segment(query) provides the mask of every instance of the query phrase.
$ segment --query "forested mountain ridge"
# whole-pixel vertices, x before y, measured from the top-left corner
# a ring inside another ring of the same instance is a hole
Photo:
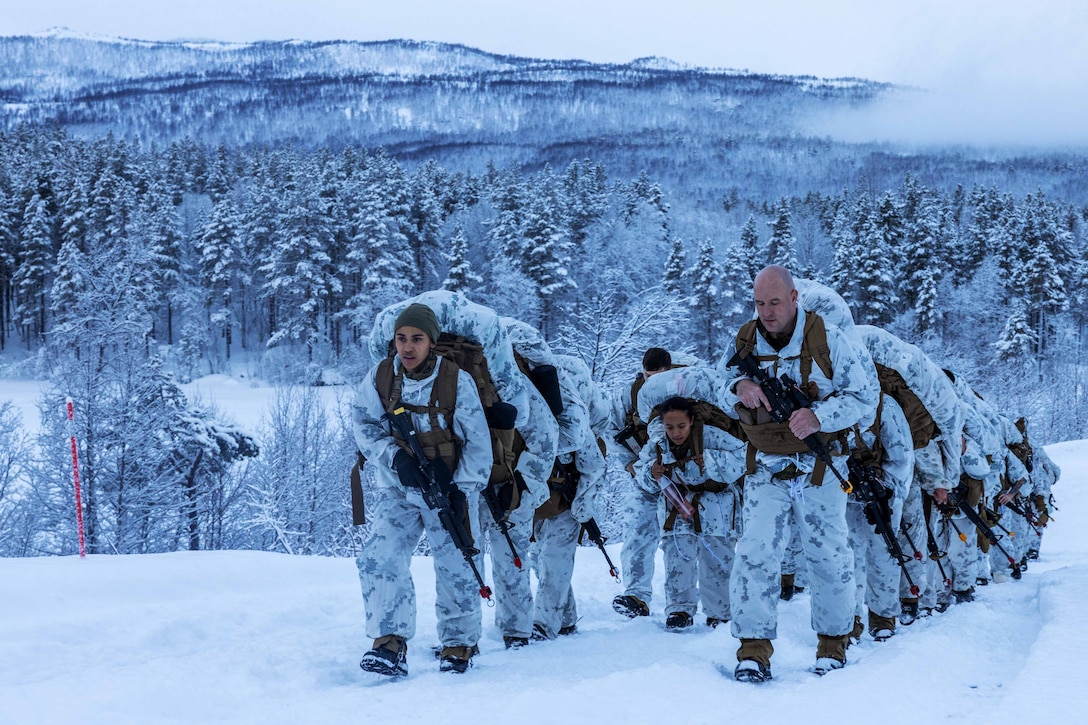
[[[865,103],[892,90],[891,85],[858,79],[829,80],[683,67],[651,57],[620,65],[600,65],[577,60],[546,60],[497,55],[457,45],[401,40],[374,42],[267,42],[244,44],[127,41],[58,33],[0,38],[0,128],[20,123],[56,123],[79,135],[98,135],[108,130],[123,138],[140,138],[162,144],[188,137],[209,144],[247,145],[289,142],[301,147],[383,147],[402,159],[432,159],[444,164],[481,169],[488,159],[511,160],[533,167],[565,164],[573,157],[594,156],[624,177],[679,161],[674,153],[695,147],[713,160],[748,143],[775,144],[799,133],[802,120],[818,112]]]

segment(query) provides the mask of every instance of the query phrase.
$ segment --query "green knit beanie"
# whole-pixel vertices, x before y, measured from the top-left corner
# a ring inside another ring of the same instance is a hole
[[[397,317],[395,324],[394,331],[398,330],[402,327],[409,326],[417,328],[425,332],[430,338],[431,342],[437,342],[440,332],[439,326],[435,315],[432,309],[424,304],[412,303]]]

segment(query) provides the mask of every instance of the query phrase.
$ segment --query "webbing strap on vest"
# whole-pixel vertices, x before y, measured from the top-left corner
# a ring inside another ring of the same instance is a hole
[[[460,443],[453,431],[453,420],[456,403],[459,367],[447,358],[443,357],[440,362],[427,406],[406,404],[401,399],[404,372],[402,367],[397,366],[394,358],[386,358],[379,363],[375,376],[375,386],[386,412],[390,413],[400,407],[414,414],[427,415],[430,423],[430,431],[419,432],[417,436],[428,458],[442,458],[451,472],[455,470],[459,459]],[[408,441],[402,440],[394,429],[392,434],[398,446],[411,453]],[[440,423],[440,415],[446,425]]]

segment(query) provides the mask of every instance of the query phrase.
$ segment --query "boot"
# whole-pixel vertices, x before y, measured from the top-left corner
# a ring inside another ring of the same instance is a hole
[[[860,642],[861,637],[865,629],[864,624],[860,616],[855,615],[854,620],[854,626],[852,630],[848,635],[847,646]]]
[[[738,665],[735,671],[735,677],[738,681],[753,682],[761,682],[771,679],[770,672],[770,659],[773,653],[773,645],[769,639],[748,639],[742,638],[740,647],[737,652]]]
[[[407,643],[405,638],[395,635],[387,635],[374,640],[373,648],[363,656],[359,664],[362,670],[389,677],[407,676],[406,657]]]
[[[875,613],[870,611],[868,616],[869,626],[869,632],[875,641],[883,642],[895,635],[895,619],[892,617],[884,617]]]
[[[901,613],[899,617],[899,623],[905,626],[912,624],[918,617],[918,600],[901,600]]]
[[[474,645],[472,646],[452,646],[443,647],[440,657],[440,672],[448,672],[463,673],[471,666],[472,657],[479,652],[478,647]]]
[[[620,595],[615,597],[612,603],[614,611],[624,616],[631,618],[635,618],[641,616],[649,616],[650,612],[648,604],[639,598],[633,595]]]
[[[823,675],[830,671],[844,667],[846,663],[846,643],[848,639],[848,635],[835,636],[818,634],[819,639],[814,670],[816,674]]]
[[[968,603],[974,601],[973,590],[969,588],[968,590],[958,591],[953,590],[952,594],[956,604]]]
[[[741,660],[735,668],[734,676],[737,682],[761,683],[772,679],[770,667],[754,660]]]
[[[572,624],[561,627],[558,632],[558,636],[566,636],[575,633],[577,629],[575,624]]]
[[[529,638],[509,635],[504,635],[503,638],[504,644],[506,649],[519,649],[529,644]]]
[[[790,601],[793,597],[796,591],[794,583],[795,581],[795,574],[781,574],[781,584],[780,599],[784,601]]]
[[[686,628],[692,626],[693,622],[692,616],[686,612],[680,611],[669,614],[666,620],[666,629],[674,631]]]
[[[725,618],[707,617],[706,622],[707,626],[713,629],[717,628],[719,625],[723,624],[728,623],[729,619]]]

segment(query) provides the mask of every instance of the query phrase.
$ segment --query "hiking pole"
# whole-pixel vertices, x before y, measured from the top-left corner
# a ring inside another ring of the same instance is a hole
[[[596,545],[602,553],[609,567],[609,574],[619,583],[623,583],[604,545],[606,540],[603,536],[599,527],[594,518],[590,518],[583,524],[583,528],[590,541]]]
[[[473,557],[479,554],[479,550],[474,547],[462,517],[455,515],[451,498],[456,498],[463,502],[466,500],[463,493],[449,480],[439,481],[436,477],[435,468],[426,456],[410,417],[405,408],[401,407],[382,415],[408,444],[415,458],[415,462],[425,477],[425,484],[419,488],[423,498],[429,509],[437,511],[440,523],[464,557],[479,585],[479,595],[491,603],[492,590],[484,582]]]

